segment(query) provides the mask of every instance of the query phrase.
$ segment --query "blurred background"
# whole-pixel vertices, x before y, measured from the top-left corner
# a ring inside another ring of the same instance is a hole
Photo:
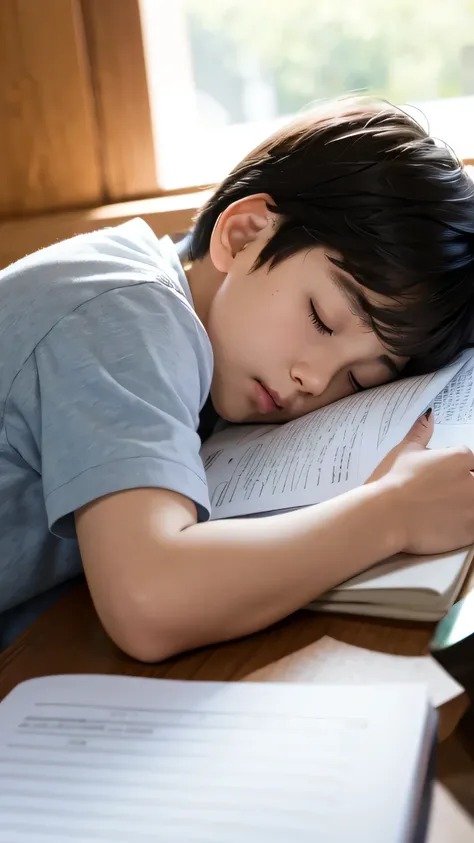
[[[140,215],[160,234],[186,231],[205,196],[202,191],[220,181],[247,152],[282,123],[323,99],[350,93],[375,93],[411,111],[435,136],[447,142],[463,160],[474,162],[474,0],[193,0],[0,0],[0,266],[57,239]]]
[[[170,120],[169,139],[163,136],[161,145],[163,180],[169,185],[217,180],[253,145],[286,118],[305,109],[316,100],[352,92],[374,92],[402,106],[411,105],[413,113],[438,136],[447,141],[461,157],[474,156],[474,0],[332,0],[179,0],[172,4],[155,0],[149,4],[150,17],[146,27],[157,32],[168,26],[170,34],[167,50],[174,51],[177,95],[169,104],[164,125]],[[199,143],[199,154],[178,163],[175,144],[177,124],[193,134],[193,144]]]

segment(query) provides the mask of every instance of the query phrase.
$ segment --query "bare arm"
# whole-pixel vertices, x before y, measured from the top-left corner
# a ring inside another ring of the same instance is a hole
[[[143,661],[154,661],[193,647],[251,633],[293,612],[330,587],[399,549],[392,525],[390,493],[374,483],[316,507],[263,518],[219,521],[197,524],[194,504],[174,492],[157,489],[142,489],[126,491],[100,499],[77,513],[77,530],[86,573],[96,607],[107,631],[121,648]]]
[[[269,517],[220,521],[197,524],[194,503],[175,493],[160,489],[135,489],[101,498],[76,513],[77,532],[86,575],[99,616],[112,639],[124,650],[142,661],[157,661],[183,650],[253,632],[293,612],[329,588],[395,552],[435,553],[474,543],[474,454],[466,448],[431,451],[424,449],[433,430],[431,422],[419,420],[403,442],[385,458],[366,485],[318,506]]]

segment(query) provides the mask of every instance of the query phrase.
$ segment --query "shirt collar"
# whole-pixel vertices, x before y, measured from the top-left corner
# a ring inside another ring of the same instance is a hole
[[[192,295],[189,283],[182,265],[181,260],[186,260],[188,254],[190,235],[186,235],[179,243],[174,243],[168,235],[159,239],[160,251],[175,271],[186,298],[192,307],[195,309]]]

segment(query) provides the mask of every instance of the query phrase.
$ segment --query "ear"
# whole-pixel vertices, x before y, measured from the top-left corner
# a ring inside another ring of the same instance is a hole
[[[252,243],[261,244],[259,251],[274,233],[278,215],[268,210],[267,203],[273,204],[272,198],[267,194],[258,194],[238,200],[227,207],[220,215],[215,224],[211,237],[209,251],[212,262],[215,268],[222,273],[228,273],[237,255]]]

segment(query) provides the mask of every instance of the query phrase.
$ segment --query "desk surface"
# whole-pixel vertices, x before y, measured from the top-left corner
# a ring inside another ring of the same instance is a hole
[[[402,655],[421,655],[426,653],[434,624],[416,624],[406,622],[320,614],[302,611],[260,633],[229,643],[206,647],[196,652],[175,657],[157,665],[142,664],[125,655],[116,648],[101,627],[85,585],[80,585],[64,597],[18,638],[0,657],[0,700],[19,682],[36,676],[61,673],[103,673],[186,679],[227,681],[251,678],[256,670],[260,681],[270,677],[274,681],[285,680],[287,673],[297,680],[299,652],[326,635],[342,641],[377,651]],[[448,703],[440,711],[440,737],[444,738],[453,731],[467,707],[467,698],[463,695]],[[273,663],[286,656],[290,656],[281,667]]]
[[[256,680],[284,680],[290,669],[292,681],[298,678],[298,658],[305,660],[299,652],[325,635],[356,645],[383,652],[404,655],[421,655],[426,653],[434,625],[318,614],[302,611],[261,633],[230,643],[209,647],[154,665],[141,664],[121,653],[112,643],[102,629],[85,586],[79,586],[63,598],[28,629],[0,657],[0,700],[18,683],[32,677],[61,673],[92,673],[119,674],[201,680],[228,680],[252,679],[257,670]],[[474,826],[469,816],[474,814],[474,758],[457,736],[452,734],[467,706],[465,695],[450,702],[440,710],[440,738],[451,736],[440,745],[438,761],[438,777],[449,790],[435,793],[429,843],[441,843],[449,838],[452,843],[474,843]],[[286,656],[291,656],[281,666],[274,663]],[[464,805],[470,815],[462,813],[458,802]],[[458,801],[453,803],[449,791],[455,795]]]

